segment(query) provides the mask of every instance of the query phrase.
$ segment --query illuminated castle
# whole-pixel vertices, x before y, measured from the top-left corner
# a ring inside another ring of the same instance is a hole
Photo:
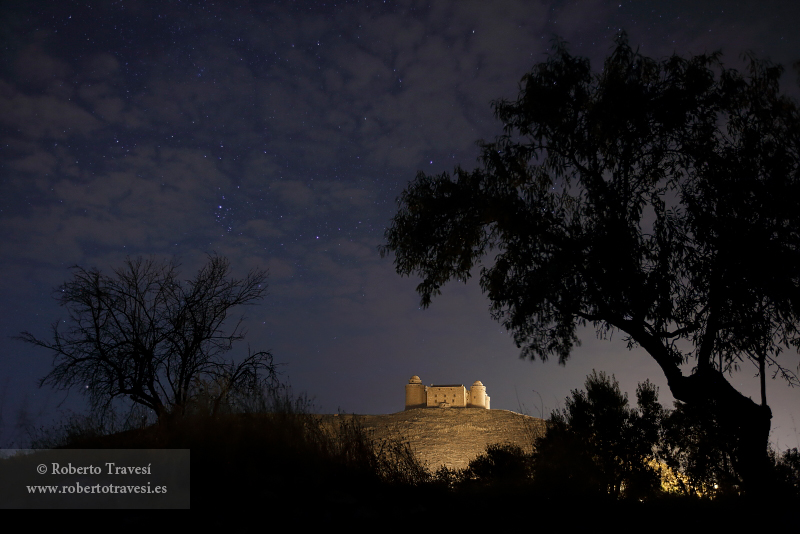
[[[409,382],[405,387],[406,392],[405,409],[432,407],[453,407],[490,409],[490,398],[486,393],[486,387],[479,381],[475,381],[468,391],[464,385],[435,385],[427,386],[423,385],[420,378],[415,375],[410,378]]]

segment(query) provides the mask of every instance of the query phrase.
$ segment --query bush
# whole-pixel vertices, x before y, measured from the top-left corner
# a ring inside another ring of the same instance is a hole
[[[306,510],[312,495],[317,509],[332,512],[341,498],[354,499],[371,507],[380,507],[395,500],[386,498],[386,493],[422,485],[431,478],[405,442],[387,440],[377,441],[362,427],[356,417],[344,415],[326,416],[314,414],[312,402],[305,396],[294,396],[287,387],[280,390],[265,390],[237,407],[224,403],[212,407],[197,403],[185,415],[164,419],[144,428],[131,428],[118,433],[116,427],[98,424],[96,419],[75,416],[51,429],[41,430],[33,444],[37,448],[191,448],[191,507],[205,511],[230,509],[243,506],[259,507],[266,503],[287,510]]]
[[[574,390],[566,400],[566,408],[551,414],[546,434],[535,442],[534,478],[538,487],[549,488],[558,493],[576,495],[607,495],[613,498],[627,498],[646,499],[658,493],[660,485],[659,473],[651,463],[659,442],[661,422],[665,414],[657,399],[657,388],[647,381],[637,387],[637,408],[629,407],[627,395],[622,393],[615,378],[594,371],[585,381],[586,391]]]
[[[691,406],[676,401],[675,408],[663,421],[664,432],[663,439],[663,458],[669,467],[684,476],[680,480],[681,492],[687,495],[710,497],[738,494],[740,481],[733,469],[733,463],[729,449],[732,438],[718,425],[714,416],[715,411],[713,405],[701,406]]]
[[[462,482],[470,486],[499,488],[512,490],[531,482],[532,466],[532,457],[523,451],[519,446],[510,444],[492,444],[487,446],[486,452],[471,461],[468,466],[461,474]]]

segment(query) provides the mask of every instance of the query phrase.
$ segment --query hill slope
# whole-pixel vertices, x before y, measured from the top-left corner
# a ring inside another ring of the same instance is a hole
[[[421,461],[432,471],[444,466],[451,468],[465,468],[471,460],[483,453],[489,444],[506,443],[517,445],[527,452],[531,452],[533,438],[544,432],[545,422],[540,419],[505,410],[488,410],[476,408],[421,408],[384,415],[328,415],[322,417],[332,422],[353,417],[376,439],[397,439],[409,443]]]

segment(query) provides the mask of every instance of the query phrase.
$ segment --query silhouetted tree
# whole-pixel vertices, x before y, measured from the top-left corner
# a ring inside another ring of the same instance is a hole
[[[692,405],[676,402],[674,410],[664,419],[663,452],[662,458],[670,468],[684,476],[678,480],[684,493],[690,495],[717,496],[737,493],[741,482],[733,468],[732,456],[729,444],[735,440],[726,433],[730,430],[722,427],[714,417],[716,411],[712,405]]]
[[[660,482],[659,473],[653,464],[661,438],[661,423],[666,413],[657,400],[657,388],[647,380],[637,388],[637,409],[629,406],[627,394],[622,393],[615,378],[594,371],[586,378],[585,391],[575,389],[566,400],[566,409],[555,411],[551,416],[546,434],[536,441],[534,476],[539,487],[552,486],[562,493],[608,495],[613,498],[630,497],[641,498],[650,497],[659,491]]]
[[[601,333],[616,329],[625,333],[630,346],[642,346],[659,365],[675,398],[689,405],[713,404],[717,422],[728,430],[735,467],[753,486],[762,485],[771,415],[764,397],[761,406],[735,389],[724,376],[744,358],[754,358],[763,376],[767,365],[778,365],[778,371],[796,384],[797,376],[777,364],[780,350],[797,346],[800,315],[800,183],[800,117],[796,103],[778,92],[781,67],[752,59],[746,76],[722,66],[718,54],[652,60],[631,49],[623,33],[600,73],[592,74],[588,60],[570,55],[564,42],[557,42],[550,57],[523,77],[518,100],[492,103],[505,132],[492,143],[480,142],[482,167],[470,172],[457,167],[452,175],[430,176],[420,172],[399,198],[399,209],[386,232],[382,254],[394,253],[397,273],[422,277],[418,289],[425,307],[449,280],[467,281],[486,253],[493,253],[489,264],[480,269],[480,285],[489,296],[493,316],[511,331],[524,357],[566,360],[577,341],[576,328],[589,323]],[[687,377],[680,366],[695,360],[695,370]]]
[[[779,456],[775,455],[777,485],[782,489],[785,494],[800,498],[800,452],[796,447],[785,451]]]
[[[41,339],[28,332],[23,332],[20,337],[23,341],[51,350],[54,354],[54,369],[39,382],[63,389],[77,388],[88,397],[93,409],[103,411],[117,398],[122,397],[154,410],[159,417],[182,410],[197,394],[208,394],[196,386],[209,381],[218,385],[218,394],[259,390],[265,383],[275,379],[275,370],[270,352],[251,352],[238,364],[223,358],[235,342],[244,338],[240,319],[229,331],[224,326],[233,307],[255,303],[264,296],[266,289],[266,271],[254,270],[241,279],[231,278],[229,260],[213,254],[193,279],[181,283],[177,266],[172,262],[127,258],[123,266],[107,276],[96,269],[73,266],[73,278],[56,290],[56,297],[69,313],[68,327],[64,330],[59,321],[52,324],[52,339]]]
[[[488,445],[485,453],[473,459],[463,473],[462,478],[468,484],[473,484],[501,489],[513,489],[531,482],[532,459],[530,454],[526,453],[518,445],[497,443]]]

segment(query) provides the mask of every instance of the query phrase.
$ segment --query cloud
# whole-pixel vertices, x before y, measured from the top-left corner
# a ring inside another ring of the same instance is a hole
[[[282,231],[277,228],[274,222],[263,219],[253,219],[248,221],[238,229],[244,234],[252,237],[261,238],[267,238],[280,237],[284,235]]]
[[[3,112],[0,116],[0,122],[7,128],[29,139],[51,138],[60,140],[73,136],[87,136],[101,127],[102,123],[85,110],[70,101],[54,95],[29,95],[18,90],[6,81],[0,80],[0,108]]]
[[[283,181],[277,180],[269,183],[269,190],[278,196],[279,199],[293,209],[310,209],[314,204],[314,194],[310,187],[300,180],[287,180]]]
[[[34,36],[34,42],[20,50],[14,61],[15,75],[15,80],[22,85],[38,89],[47,88],[53,89],[59,81],[65,79],[74,71],[67,61],[55,57],[44,49],[54,41],[56,36],[47,31],[37,31]]]

